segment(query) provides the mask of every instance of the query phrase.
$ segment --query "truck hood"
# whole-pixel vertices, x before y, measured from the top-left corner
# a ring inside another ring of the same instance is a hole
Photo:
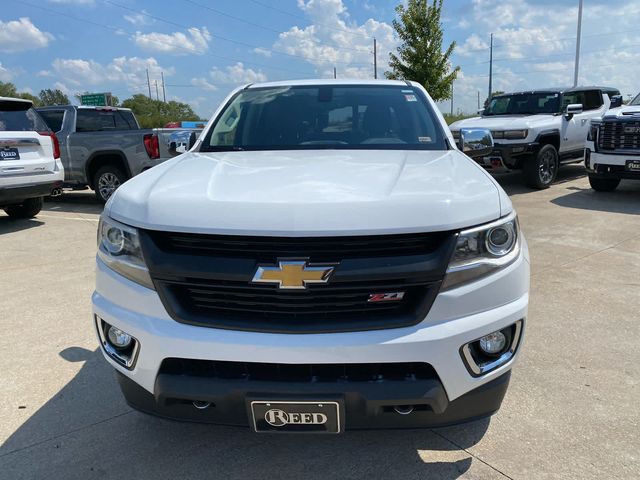
[[[259,151],[200,153],[186,153],[149,170],[123,184],[107,203],[106,212],[113,218],[129,225],[150,229],[202,233],[290,236],[402,233],[458,229],[491,221],[510,212],[512,207],[505,193],[486,172],[459,151],[329,150],[299,151]]]
[[[533,128],[539,125],[549,125],[553,120],[555,116],[552,114],[538,114],[536,115],[502,115],[482,117],[476,117],[460,120],[450,125],[450,130],[458,130],[461,128],[483,128],[491,130],[501,130],[526,129]]]
[[[640,105],[636,105],[632,106],[628,106],[612,109],[606,112],[604,116],[605,119],[615,118],[620,119],[624,119],[635,120],[640,119]]]

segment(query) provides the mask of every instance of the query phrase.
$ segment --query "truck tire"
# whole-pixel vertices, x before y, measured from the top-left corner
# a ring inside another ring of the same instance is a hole
[[[37,197],[24,200],[21,204],[8,206],[3,210],[11,217],[17,219],[26,219],[35,217],[41,210],[43,206],[43,197]]]
[[[559,164],[559,157],[556,148],[552,145],[547,144],[542,146],[534,157],[524,162],[523,167],[523,175],[525,184],[530,187],[538,189],[547,189],[556,180]]]
[[[615,190],[618,186],[620,182],[620,179],[600,178],[589,174],[589,182],[593,190],[600,192],[609,192]]]
[[[128,179],[121,170],[115,166],[111,165],[105,165],[99,169],[94,176],[93,185],[96,197],[100,203],[105,203],[118,187]]]

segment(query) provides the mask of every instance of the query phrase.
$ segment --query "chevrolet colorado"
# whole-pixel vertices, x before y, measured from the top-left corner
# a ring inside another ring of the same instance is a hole
[[[105,359],[113,366],[127,403],[142,411],[174,419],[248,426],[256,432],[302,432],[339,433],[346,429],[448,425],[491,415],[499,409],[523,340],[529,296],[529,260],[527,247],[509,198],[492,177],[459,149],[432,99],[418,83],[399,81],[321,81],[268,82],[238,88],[222,103],[192,149],[130,180],[109,199],[99,224],[96,283],[92,319]],[[488,130],[461,130],[461,146],[471,154],[487,154],[493,143]]]

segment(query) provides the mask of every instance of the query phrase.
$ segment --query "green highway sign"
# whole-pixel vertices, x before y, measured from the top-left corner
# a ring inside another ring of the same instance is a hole
[[[98,93],[81,95],[81,105],[94,106],[109,106],[111,103],[111,92],[107,93]]]

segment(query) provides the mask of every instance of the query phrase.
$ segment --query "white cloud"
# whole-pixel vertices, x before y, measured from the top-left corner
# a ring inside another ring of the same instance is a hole
[[[199,28],[195,27],[190,27],[187,34],[180,32],[176,32],[169,34],[154,32],[144,34],[138,31],[134,34],[133,39],[139,47],[146,50],[175,55],[187,55],[192,54],[201,55],[207,52],[209,48],[209,43],[212,37],[206,27]]]
[[[250,68],[245,68],[243,63],[239,62],[234,65],[228,66],[224,69],[215,68],[210,71],[210,76],[214,83],[229,84],[237,84],[263,82],[267,80],[267,76],[260,70],[256,71]]]
[[[261,55],[265,57],[270,58],[272,57],[272,51],[265,48],[259,47],[257,47],[253,49],[254,54],[255,53]]]
[[[146,71],[149,70],[149,75],[152,81],[160,80],[162,71],[166,77],[173,75],[176,70],[172,67],[162,67],[155,58],[123,57],[116,57],[108,64],[104,65],[93,60],[77,59],[55,59],[52,64],[53,72],[59,80],[70,89],[75,89],[82,92],[89,87],[101,86],[110,87],[114,85],[124,84],[131,91],[146,91],[147,82]]]
[[[199,78],[194,78],[191,80],[191,84],[206,91],[216,91],[218,88],[207,80],[206,78],[198,77]]]
[[[494,59],[493,90],[512,91],[548,87],[561,87],[573,84],[573,76],[577,11],[577,1],[561,7],[562,13],[548,3],[531,0],[473,0],[467,11],[459,20],[458,27],[471,25],[468,36],[460,41],[454,55],[454,64],[462,64],[463,71],[454,86],[456,96],[455,107],[467,112],[475,111],[477,103],[477,92],[481,91],[481,103],[486,96],[488,89],[489,35],[494,32]],[[638,88],[636,80],[640,57],[634,32],[640,13],[640,2],[629,2],[625,0],[596,0],[585,3],[583,20],[581,61],[579,84],[600,84],[619,88],[625,94],[634,92]],[[449,102],[443,102],[442,109],[449,111]],[[494,15],[486,12],[500,12]]]
[[[0,52],[12,53],[47,47],[50,41],[54,39],[53,35],[42,31],[33,24],[28,17],[23,17],[18,20],[4,22],[0,21]]]
[[[140,13],[125,14],[123,17],[126,21],[136,26],[142,26],[151,24],[155,21],[148,16],[148,12],[146,10],[142,10],[142,12]]]
[[[12,71],[3,66],[1,62],[0,63],[0,81],[6,82],[10,81],[13,78],[14,74]]]
[[[373,74],[373,38],[377,38],[378,62],[378,74],[380,78],[388,67],[389,52],[396,49],[397,44],[392,26],[388,23],[380,22],[371,18],[360,24],[351,20],[347,9],[342,0],[298,0],[298,6],[313,24],[303,28],[296,26],[280,34],[278,39],[274,44],[273,49],[302,57],[315,66],[318,74],[326,77],[333,76],[333,66],[337,68],[339,77],[371,78]]]

